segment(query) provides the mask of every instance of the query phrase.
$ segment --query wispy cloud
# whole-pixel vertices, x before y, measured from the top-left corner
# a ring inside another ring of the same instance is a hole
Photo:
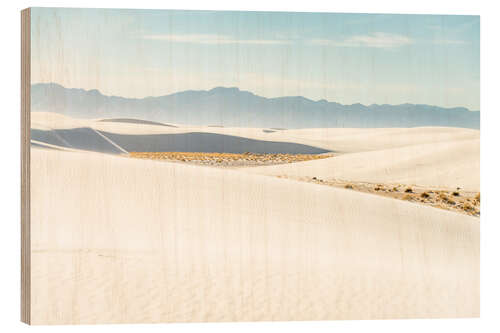
[[[444,45],[461,45],[467,43],[464,41],[460,40],[442,39],[438,39],[433,41],[433,44]]]
[[[357,47],[380,48],[394,48],[412,44],[415,42],[410,38],[402,35],[379,32],[363,35],[356,35],[342,40],[320,39],[314,39],[310,42],[317,45],[333,46],[342,47]]]
[[[212,34],[151,34],[140,36],[143,39],[163,41],[173,43],[186,43],[212,45],[237,44],[262,45],[281,45],[293,43],[293,39],[280,38],[276,39],[240,39],[228,35]],[[306,41],[306,43],[318,45],[341,47],[358,47],[381,48],[393,48],[411,44],[414,42],[411,38],[401,35],[379,32],[363,35],[356,35],[342,40],[326,39],[313,39]]]
[[[177,43],[191,43],[212,45],[231,44],[245,44],[264,45],[283,44],[287,44],[291,42],[286,40],[272,39],[238,39],[227,35],[211,34],[157,34],[155,35],[143,35],[142,38],[144,39],[164,41],[168,42]]]

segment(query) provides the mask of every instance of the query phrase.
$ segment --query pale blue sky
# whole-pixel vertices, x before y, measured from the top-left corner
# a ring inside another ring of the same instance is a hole
[[[100,90],[104,94],[132,97],[158,96],[184,90],[206,90],[217,86],[236,87],[267,97],[299,95],[315,100],[324,99],[345,104],[399,104],[404,103],[429,104],[447,107],[463,106],[473,110],[479,110],[479,16],[397,15],[302,13],[141,10],[33,8],[32,13],[32,82],[56,82],[68,87]]]

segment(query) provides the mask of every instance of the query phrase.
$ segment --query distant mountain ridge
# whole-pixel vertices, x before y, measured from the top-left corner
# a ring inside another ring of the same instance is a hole
[[[55,83],[40,83],[31,85],[31,107],[33,112],[40,111],[55,112],[78,118],[134,118],[159,122],[198,125],[212,125],[246,127],[287,128],[348,127],[352,128],[440,126],[480,129],[480,112],[461,107],[448,108],[419,104],[381,105],[375,104],[367,106],[362,104],[345,105],[324,100],[314,101],[301,96],[294,96],[267,98],[236,88],[217,87],[207,91],[188,90],[163,96],[142,98],[142,99],[103,95],[97,89],[90,90],[67,88]]]

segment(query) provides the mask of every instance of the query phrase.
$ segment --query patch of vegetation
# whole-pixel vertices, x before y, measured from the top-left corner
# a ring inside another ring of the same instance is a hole
[[[262,154],[247,152],[240,154],[233,153],[201,152],[129,152],[128,157],[157,160],[178,161],[199,164],[221,166],[230,166],[234,165],[238,166],[251,165],[283,164],[288,163],[299,162],[318,159],[328,158],[328,155],[308,154]]]
[[[466,202],[462,205],[463,210],[467,211],[468,212],[474,212],[475,210],[475,209],[470,203]]]
[[[440,199],[445,203],[452,205],[455,205],[456,203],[453,199],[449,197],[444,193],[440,193],[439,198]]]
[[[411,201],[413,198],[411,195],[407,194],[403,196],[402,199],[405,200]]]

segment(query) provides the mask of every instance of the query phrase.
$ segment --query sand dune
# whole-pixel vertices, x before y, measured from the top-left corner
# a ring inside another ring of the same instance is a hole
[[[83,127],[79,128],[45,130],[31,129],[31,140],[65,148],[115,154],[119,154],[127,152],[100,132],[88,127]]]
[[[342,155],[326,159],[284,165],[259,167],[245,169],[249,172],[269,175],[299,177],[318,177],[324,179],[338,179],[356,182],[387,183],[397,183],[427,186],[431,188],[443,188],[454,189],[458,187],[472,191],[480,191],[479,139],[465,140],[415,145],[399,148],[395,148]]]
[[[66,129],[82,127],[89,127],[102,132],[113,133],[119,135],[142,135],[165,134],[175,134],[195,132],[202,133],[210,133],[234,136],[257,140],[284,142],[289,142],[317,147],[326,150],[347,153],[378,150],[430,143],[450,142],[466,140],[479,139],[479,131],[470,129],[441,127],[401,128],[372,128],[374,129],[328,128],[304,129],[265,131],[261,128],[241,128],[177,125],[173,127],[143,123],[127,123],[116,121],[89,120],[75,119],[55,113],[39,112],[32,112],[32,128],[41,129]]]
[[[129,118],[112,118],[108,119],[101,119],[97,121],[104,122],[111,122],[124,123],[141,124],[156,125],[170,127],[176,127],[176,126],[168,124],[157,122],[139,119]]]
[[[329,152],[328,150],[294,142],[286,142],[286,137],[273,141],[260,129],[229,129],[205,127],[188,127],[180,128],[170,125],[132,119],[114,119],[92,120],[73,119],[62,115],[42,113],[34,113],[31,135],[32,140],[66,148],[71,148],[83,150],[116,154],[125,153],[129,151],[150,152],[162,152],[167,151],[184,152],[263,153],[305,154],[317,154]],[[225,133],[242,134],[243,136],[223,134]]]
[[[302,144],[290,142],[270,141],[249,139],[244,137],[233,136],[213,133],[195,132],[168,134],[156,134],[142,135],[118,134],[100,131],[89,127],[81,127],[77,128],[43,130],[37,129],[31,129],[31,139],[37,143],[88,151],[116,154],[131,152],[215,152],[241,154],[248,152],[260,154],[317,154],[328,153],[328,150]]]
[[[328,128],[306,129],[290,130],[286,131],[288,137],[295,139],[298,142],[315,145],[323,148],[345,153],[379,150],[432,143],[451,142],[476,139],[479,139],[480,133],[478,130],[460,128],[444,127],[418,127],[414,128]]]
[[[241,154],[247,152],[263,154],[274,154],[278,153],[287,154],[318,154],[330,152],[323,149],[298,143],[287,142],[258,140],[235,136],[214,133],[196,132],[169,134],[137,135],[128,135],[103,132],[101,133],[110,139],[114,142],[128,151],[149,152],[209,152],[232,153]]]
[[[479,224],[476,218],[396,200],[334,188],[235,171],[134,159],[95,153],[76,153],[32,148],[32,218],[32,319],[34,323],[64,323],[262,320],[290,320],[463,317],[479,316]]]

